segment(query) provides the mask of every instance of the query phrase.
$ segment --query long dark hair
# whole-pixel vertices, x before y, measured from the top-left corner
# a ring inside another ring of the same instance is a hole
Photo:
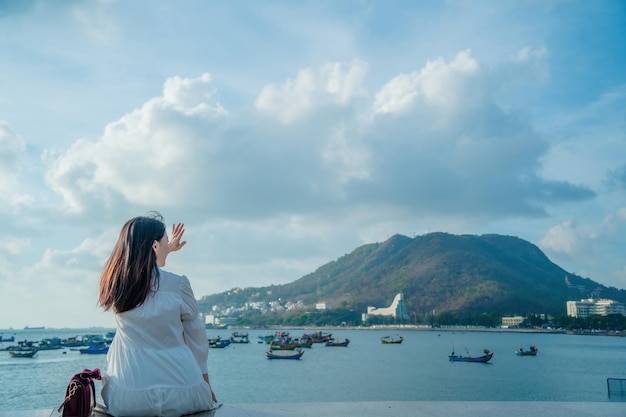
[[[166,231],[162,216],[158,213],[154,212],[148,215],[132,218],[125,223],[121,230],[116,244],[109,258],[101,275],[100,282],[99,302],[105,311],[112,309],[116,314],[131,310],[143,304],[150,293],[158,288],[158,282],[159,272],[156,261],[156,256],[153,250],[153,242],[161,240]]]

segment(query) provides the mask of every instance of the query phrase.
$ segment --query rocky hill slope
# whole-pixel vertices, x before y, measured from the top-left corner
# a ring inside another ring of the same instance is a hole
[[[396,234],[384,242],[364,245],[291,283],[270,287],[241,289],[204,297],[200,301],[201,309],[209,312],[211,305],[242,304],[249,301],[276,300],[299,300],[311,307],[317,302],[324,301],[336,308],[346,308],[365,313],[367,306],[383,307],[389,305],[397,293],[403,292],[409,313],[422,317],[437,312],[497,312],[507,314],[547,313],[553,315],[565,315],[566,300],[577,300],[595,295],[626,302],[626,291],[605,287],[594,281],[569,273],[549,260],[538,247],[520,238],[493,234],[483,235],[455,235],[443,233],[432,233],[411,238]]]

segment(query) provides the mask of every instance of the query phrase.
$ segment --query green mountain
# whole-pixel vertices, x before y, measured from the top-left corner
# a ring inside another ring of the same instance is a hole
[[[368,306],[387,307],[397,293],[403,292],[409,314],[419,317],[446,312],[461,313],[499,312],[504,315],[512,314],[545,313],[552,315],[565,315],[567,301],[595,296],[626,302],[626,291],[606,287],[589,279],[570,273],[550,261],[538,247],[520,238],[493,234],[483,235],[455,235],[444,233],[432,233],[411,238],[396,234],[384,242],[364,245],[291,283],[259,288],[234,289],[230,291],[203,297],[200,301],[201,311],[208,312],[213,305],[234,306],[257,301],[300,301],[309,308],[322,301],[330,304],[335,308],[344,308],[365,313]]]

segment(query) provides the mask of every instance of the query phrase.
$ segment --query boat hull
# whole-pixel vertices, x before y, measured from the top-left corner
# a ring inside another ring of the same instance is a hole
[[[325,346],[330,347],[346,347],[349,345],[350,341],[351,340],[347,339],[346,340],[342,342],[338,342],[328,341],[325,343]]]
[[[17,350],[11,351],[9,352],[12,357],[19,358],[30,358],[34,357],[37,353],[39,349],[34,349],[36,350]]]
[[[267,359],[280,359],[299,360],[305,352],[301,350],[298,350],[298,351],[286,353],[278,353],[270,351],[267,351],[266,354]]]
[[[385,337],[381,338],[381,343],[384,344],[401,344],[403,341],[403,337],[399,337],[398,339],[393,339],[387,336],[388,337]]]
[[[515,352],[518,356],[535,356],[537,355],[537,351],[525,351],[519,350]]]
[[[209,344],[209,348],[224,348],[230,345],[231,341],[230,339],[221,339],[221,337],[216,337],[218,338],[208,339]]]
[[[515,353],[519,356],[536,356],[538,352],[538,350],[535,344],[532,344],[528,350],[526,350],[522,347],[518,348]]]
[[[449,360],[453,362],[465,362],[486,363],[493,358],[493,353],[491,353],[486,355],[478,357],[465,356],[449,355]]]
[[[298,345],[294,344],[282,344],[278,343],[276,344],[270,344],[269,347],[270,350],[292,351],[299,347]]]
[[[107,354],[109,349],[107,346],[106,348],[90,349],[89,348],[83,349],[79,349],[80,353],[83,354]]]

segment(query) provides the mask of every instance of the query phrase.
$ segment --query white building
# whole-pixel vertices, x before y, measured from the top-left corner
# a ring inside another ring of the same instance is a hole
[[[318,310],[330,310],[332,309],[332,305],[328,303],[324,302],[318,302],[317,304],[316,302],[315,308]]]
[[[205,314],[205,325],[215,325],[217,317],[215,315],[211,314],[207,314],[206,316]]]
[[[205,317],[205,325],[220,326],[225,326],[235,324],[235,323],[237,319],[234,317],[218,317],[212,314],[207,314]]]
[[[364,321],[367,320],[368,316],[376,315],[383,316],[391,316],[404,319],[408,318],[408,314],[404,300],[403,294],[399,292],[395,297],[392,303],[389,307],[381,308],[371,307],[367,307],[367,313],[362,316]]]
[[[503,327],[517,327],[523,322],[525,318],[521,316],[512,316],[510,317],[503,317],[501,318],[501,322]]]
[[[579,301],[567,301],[566,305],[567,307],[567,315],[572,317],[585,318],[594,315],[600,315],[604,316],[612,314],[617,314],[626,315],[626,309],[624,304],[613,300],[603,299],[584,299]]]

